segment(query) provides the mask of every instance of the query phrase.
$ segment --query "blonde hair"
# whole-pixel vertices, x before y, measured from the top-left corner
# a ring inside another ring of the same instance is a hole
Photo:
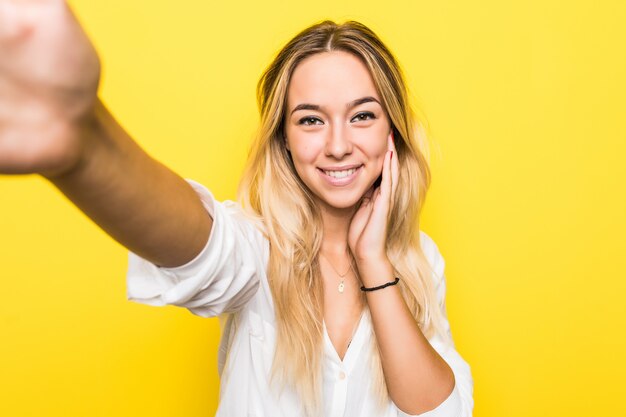
[[[239,198],[245,210],[262,221],[270,244],[268,278],[274,302],[277,326],[277,341],[272,370],[272,381],[280,380],[282,388],[288,383],[299,395],[307,415],[320,415],[321,402],[323,339],[323,295],[318,258],[322,240],[322,219],[311,192],[298,177],[284,143],[284,126],[290,78],[299,62],[314,54],[338,50],[352,53],[362,61],[369,70],[393,129],[400,173],[387,235],[387,253],[400,279],[400,290],[411,312],[427,337],[438,333],[444,340],[448,340],[441,321],[441,312],[436,300],[431,269],[421,249],[419,229],[419,216],[430,180],[430,173],[424,151],[423,131],[414,119],[402,73],[395,58],[378,37],[366,26],[354,21],[337,24],[331,21],[325,21],[307,28],[287,43],[261,77],[257,87],[257,97],[260,113],[260,124],[239,189]],[[373,389],[381,407],[389,401],[376,340],[372,337],[371,350],[373,377]]]

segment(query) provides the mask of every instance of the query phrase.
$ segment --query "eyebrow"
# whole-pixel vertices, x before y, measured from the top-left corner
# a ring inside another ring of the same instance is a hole
[[[367,96],[355,100],[347,104],[346,107],[349,109],[365,103],[372,102],[377,102],[380,106],[380,102],[375,98],[371,96]],[[299,110],[310,110],[319,111],[321,108],[321,106],[315,104],[305,103],[300,103],[292,110],[291,114]]]

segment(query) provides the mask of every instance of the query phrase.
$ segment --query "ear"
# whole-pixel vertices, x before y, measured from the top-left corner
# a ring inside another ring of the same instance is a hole
[[[288,140],[286,136],[286,135],[283,134],[283,139],[285,147],[286,148],[289,153],[290,151],[290,149]]]

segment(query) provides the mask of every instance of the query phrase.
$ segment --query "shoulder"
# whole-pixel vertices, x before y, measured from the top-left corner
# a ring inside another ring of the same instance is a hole
[[[445,261],[436,243],[429,235],[422,231],[420,231],[420,241],[423,253],[431,269],[434,288],[438,300],[441,304],[445,298],[446,286],[444,271],[445,267]]]
[[[437,245],[433,239],[427,234],[423,231],[420,231],[420,241],[423,252],[427,260],[436,276],[441,279],[443,275],[443,271],[445,266],[445,262]]]
[[[209,189],[203,185],[187,178],[186,180],[197,194],[208,213],[218,225],[213,230],[222,231],[222,224],[228,233],[233,228],[238,229],[254,238],[255,241],[264,242],[265,229],[261,219],[253,217],[246,211],[243,208],[239,202],[228,200],[221,201],[217,200]]]

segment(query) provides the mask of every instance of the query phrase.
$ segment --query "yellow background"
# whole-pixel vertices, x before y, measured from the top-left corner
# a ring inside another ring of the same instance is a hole
[[[471,365],[475,382],[475,416],[496,417],[626,415],[624,374],[626,370],[625,244],[626,224],[626,127],[626,3],[622,1],[375,1],[257,2],[77,0],[72,2],[105,61],[102,96],[126,128],[150,153],[184,176],[206,183],[220,199],[232,198],[257,118],[254,91],[257,78],[280,46],[301,29],[323,18],[362,20],[386,41],[404,66],[415,100],[427,115],[432,131],[434,180],[424,214],[423,228],[435,239],[447,261],[448,311],[457,347]],[[148,307],[125,301],[125,252],[40,177],[0,177],[0,271],[2,291],[0,306],[0,416],[212,416],[216,408],[218,392],[216,354],[219,331],[217,321],[198,318],[181,309]]]

